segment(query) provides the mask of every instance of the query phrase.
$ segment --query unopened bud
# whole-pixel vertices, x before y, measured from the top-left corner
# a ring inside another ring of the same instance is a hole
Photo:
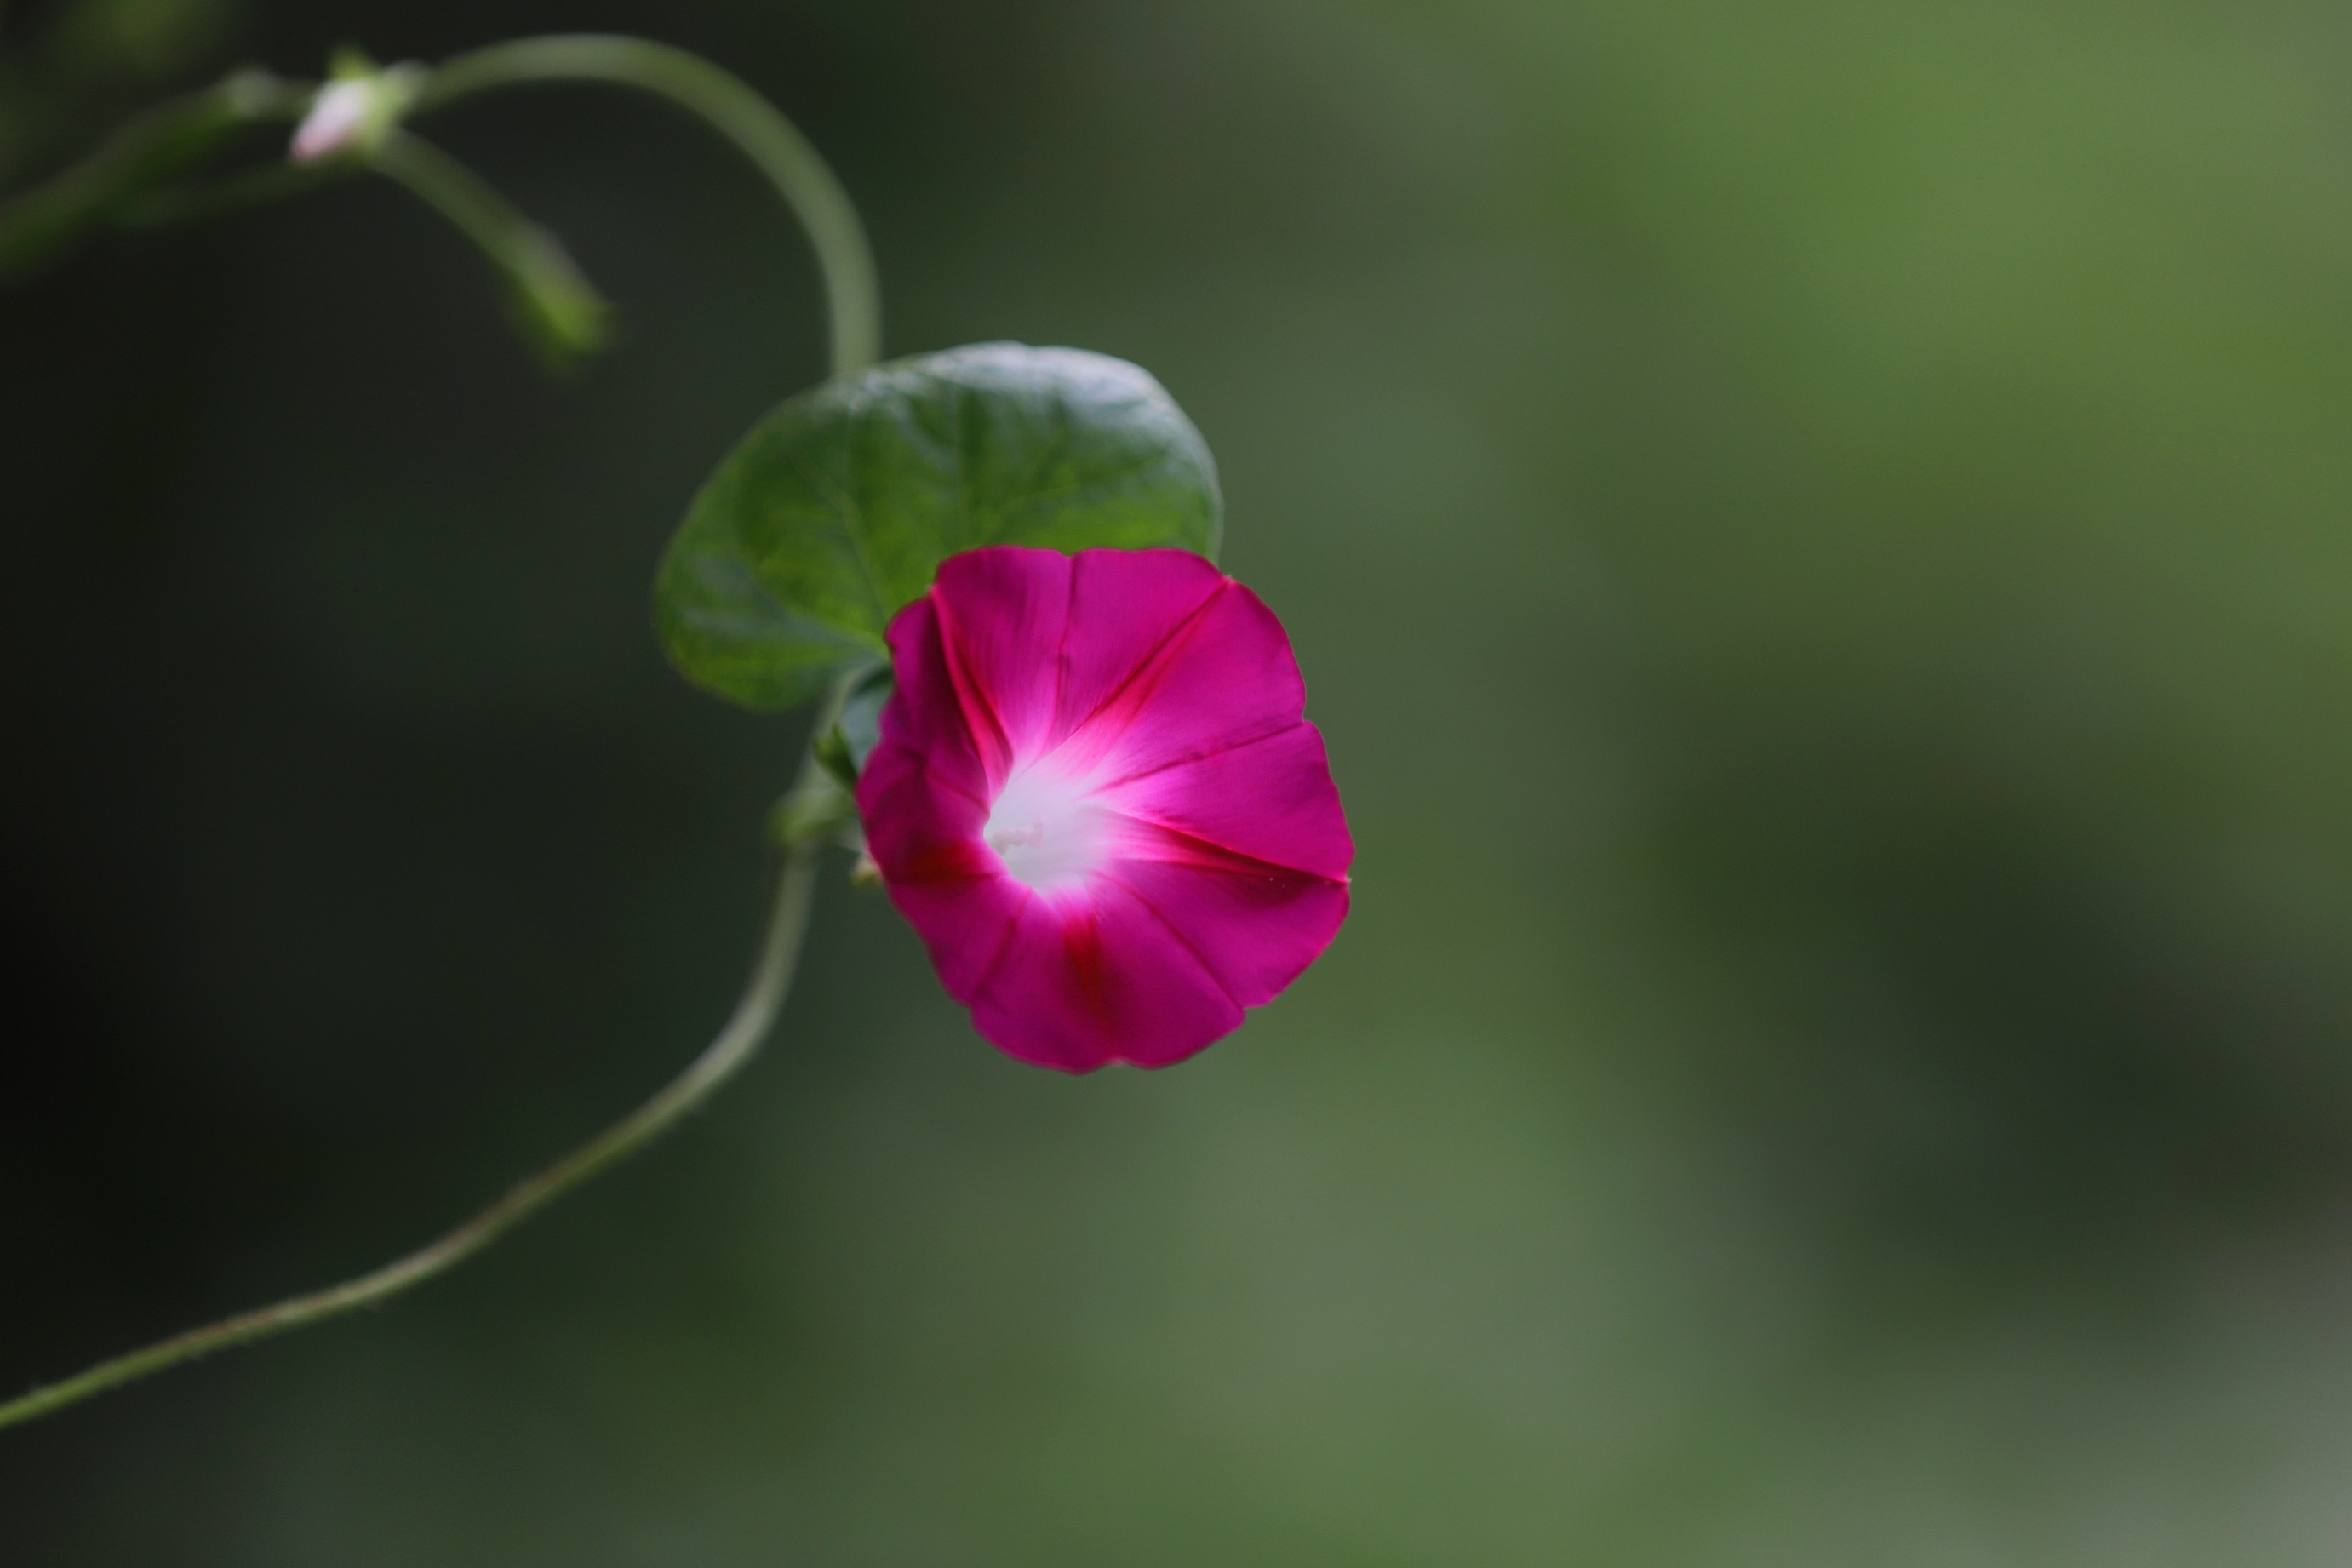
[[[356,146],[366,128],[380,89],[375,79],[371,78],[334,81],[323,86],[296,132],[289,150],[290,162],[305,166],[347,152]]]
[[[415,95],[420,73],[415,67],[404,65],[381,71],[371,70],[338,75],[320,88],[293,137],[289,153],[290,163],[304,167],[353,153],[371,152],[395,126]]]

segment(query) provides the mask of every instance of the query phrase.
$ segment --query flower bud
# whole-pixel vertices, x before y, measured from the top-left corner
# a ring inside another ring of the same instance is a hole
[[[339,66],[337,75],[320,88],[295,133],[289,151],[289,161],[298,166],[308,166],[346,155],[372,152],[396,125],[414,97],[419,74],[417,68],[403,64],[380,72],[369,66],[349,70]]]

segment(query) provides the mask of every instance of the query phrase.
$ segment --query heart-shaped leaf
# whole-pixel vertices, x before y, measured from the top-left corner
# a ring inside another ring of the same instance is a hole
[[[755,710],[778,710],[814,696],[842,671],[885,657],[882,631],[894,612],[927,590],[941,560],[982,544],[1017,543],[1057,549],[1180,547],[1214,557],[1222,521],[1213,463],[1199,434],[1153,377],[1127,362],[1077,350],[992,342],[903,360],[824,384],[779,405],[721,463],[670,544],[656,581],[656,620],[664,648],[695,684]]]

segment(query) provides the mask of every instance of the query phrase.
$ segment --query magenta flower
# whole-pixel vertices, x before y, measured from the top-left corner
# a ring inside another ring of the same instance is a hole
[[[1283,626],[1255,595],[1199,556],[1178,550],[1058,552],[996,545],[948,559],[928,594],[901,609],[887,628],[898,683],[856,792],[870,849],[894,903],[921,935],[947,992],[971,1008],[977,1030],[1009,1055],[1076,1073],[1117,1061],[1158,1068],[1186,1058],[1239,1026],[1244,1007],[1267,1003],[1324,951],[1346,915],[1352,847],[1318,731],[1303,719],[1304,686]]]

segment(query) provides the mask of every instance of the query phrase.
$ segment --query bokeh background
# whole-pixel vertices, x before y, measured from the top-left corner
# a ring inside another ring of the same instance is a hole
[[[2352,1543],[2352,13],[2311,2],[1321,0],[64,0],[0,16],[0,183],[31,180],[131,106],[245,58],[310,75],[339,41],[420,59],[533,30],[627,29],[701,50],[772,94],[836,163],[875,232],[894,353],[1009,337],[1136,358],[1188,406],[1223,464],[1230,566],[1288,621],[1360,842],[1355,914],[1328,958],[1233,1039],[1174,1071],[1065,1079],[1002,1059],[973,1036],[885,902],[831,879],[803,982],[769,1056],[696,1123],[458,1274],[382,1313],[208,1363],[0,1438],[0,1563],[48,1565],[1643,1565],[2343,1564]],[[13,1387],[405,1250],[633,1103],[700,1047],[730,1005],[765,895],[760,818],[793,765],[801,724],[734,713],[670,675],[646,629],[650,568],[698,479],[763,407],[822,373],[812,268],[790,224],[724,147],[656,104],[584,88],[469,104],[425,128],[559,231],[625,312],[618,349],[560,385],[509,336],[476,258],[398,190],[367,184],[195,231],[112,238],[0,297],[1,1381]]]

